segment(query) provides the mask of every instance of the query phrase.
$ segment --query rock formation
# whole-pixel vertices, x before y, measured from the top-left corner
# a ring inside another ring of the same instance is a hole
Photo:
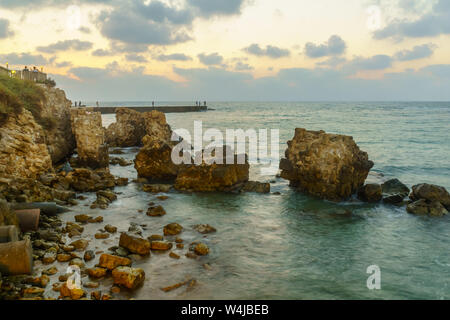
[[[391,179],[382,184],[383,202],[390,204],[394,204],[394,205],[402,203],[405,197],[407,197],[410,191],[409,188],[397,179]]]
[[[153,112],[144,113],[143,116],[145,123],[146,136],[142,139],[143,147],[137,155],[135,161],[135,167],[140,178],[146,178],[151,181],[155,182],[174,181],[180,168],[180,166],[173,163],[171,156],[175,142],[171,141],[172,132],[163,113],[156,111],[151,111]]]
[[[202,165],[185,165],[179,168],[179,171],[175,183],[174,188],[181,191],[198,192],[224,192],[241,191],[249,179],[249,165],[245,154],[245,164],[238,164],[239,155],[235,155],[233,164],[226,164],[227,151],[227,147],[224,147],[222,164],[207,164],[204,158]]]
[[[145,120],[142,113],[126,108],[116,108],[116,122],[111,124],[106,131],[106,141],[110,147],[126,147],[139,146],[142,142],[142,138],[146,135],[145,124]]]
[[[12,176],[35,179],[41,174],[53,171],[52,161],[45,141],[45,134],[41,126],[37,124],[31,113],[24,109],[19,114],[11,114],[6,122],[0,128],[0,176]]]
[[[285,154],[286,158],[281,160],[280,165],[281,173],[281,177],[290,181],[291,186],[296,188],[299,191],[333,201],[339,201],[347,199],[363,185],[369,171],[373,166],[373,162],[369,160],[366,152],[361,151],[354,141],[352,137],[348,136],[333,134],[328,134],[323,131],[307,131],[306,129],[296,128],[294,139],[288,142],[288,148]]]
[[[447,214],[450,209],[450,195],[444,187],[428,184],[420,184],[412,187],[412,191],[409,197],[413,202],[407,206],[407,212],[413,214],[435,216],[443,216]]]
[[[94,169],[99,168],[105,168],[109,166],[109,160],[108,147],[105,138],[105,130],[102,126],[101,112],[93,112],[93,108],[79,108],[77,109],[72,109],[71,112],[72,130],[75,136],[77,146],[78,160],[78,165],[87,166]]]
[[[76,144],[71,125],[71,101],[67,99],[64,91],[60,89],[48,87],[44,85],[40,85],[43,89],[46,98],[42,106],[41,118],[52,119],[52,126],[44,128],[47,146],[53,163],[58,163],[60,162],[72,154]]]
[[[381,185],[377,184],[366,184],[358,190],[357,195],[358,199],[359,199],[365,202],[374,203],[378,202],[382,200],[382,189]]]

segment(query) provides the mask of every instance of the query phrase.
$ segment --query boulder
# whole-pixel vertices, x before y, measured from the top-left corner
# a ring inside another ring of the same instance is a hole
[[[150,181],[155,182],[169,182],[174,181],[181,166],[173,163],[171,157],[173,145],[172,143],[167,141],[154,139],[149,136],[144,136],[143,141],[144,147],[141,148],[135,159],[135,167],[138,173],[138,177],[142,178],[146,178]]]
[[[104,277],[107,273],[108,269],[99,267],[96,267],[92,268],[86,269],[86,271],[89,276],[90,277],[95,278],[99,278]]]
[[[430,202],[434,202],[436,201],[441,203],[446,209],[450,210],[450,195],[447,190],[443,187],[435,185],[423,183],[423,184],[416,185],[412,187],[412,191],[410,195],[410,200],[416,201],[422,199],[426,200]]]
[[[84,250],[88,247],[89,243],[89,241],[84,239],[80,239],[75,241],[71,243],[69,244],[77,249],[81,251]]]
[[[280,161],[281,177],[290,181],[290,185],[299,191],[328,200],[335,201],[339,201],[346,200],[360,188],[364,183],[370,170],[373,166],[373,162],[369,160],[366,152],[361,151],[351,136],[340,135],[336,134],[328,134],[323,131],[310,131],[301,128],[297,128],[293,139],[288,142],[288,148],[285,153],[285,158]]]
[[[66,175],[65,180],[69,184],[71,188],[78,192],[94,192],[110,188],[114,188],[116,185],[116,179],[109,171],[109,169],[105,169],[91,170],[83,168],[76,168],[71,172]]]
[[[378,202],[382,200],[382,190],[381,185],[377,184],[366,184],[358,190],[357,196],[360,200],[365,202],[374,203]]]
[[[112,275],[114,282],[114,284],[123,286],[129,289],[135,289],[144,282],[145,278],[145,274],[144,270],[139,268],[123,267],[117,267],[112,271]]]
[[[168,184],[146,184],[142,186],[144,192],[155,193],[165,193],[169,192],[172,187],[172,185]]]
[[[106,141],[110,147],[124,147],[141,146],[142,138],[146,135],[145,124],[145,120],[143,116],[140,112],[126,108],[116,108],[116,122],[111,124],[106,131]]]
[[[152,241],[151,244],[151,250],[162,251],[166,251],[170,250],[173,246],[173,244],[168,242],[160,241]]]
[[[150,243],[148,240],[141,238],[136,237],[127,233],[122,233],[120,237],[119,246],[123,247],[130,251],[130,252],[142,255],[146,255],[150,253]]]
[[[94,112],[92,108],[73,108],[71,112],[72,130],[74,134],[77,146],[78,160],[78,165],[89,167],[93,169],[102,168],[107,168],[109,165],[109,155],[105,137],[105,130],[102,126],[101,112]]]
[[[120,266],[130,266],[132,262],[131,261],[130,259],[113,255],[107,254],[102,254],[99,259],[98,267],[103,268],[105,268],[109,270],[112,270]]]
[[[151,206],[147,211],[147,216],[156,217],[160,217],[165,215],[166,213],[165,209],[161,206]]]
[[[207,245],[203,243],[198,243],[194,245],[193,250],[197,255],[204,256],[209,254],[209,249]]]
[[[177,235],[179,234],[183,231],[183,227],[177,223],[173,223],[166,225],[163,229],[163,231],[165,236],[172,235]]]
[[[65,283],[60,287],[60,291],[61,297],[68,297],[72,299],[73,300],[78,300],[85,296],[85,294],[86,294],[82,288],[77,288],[75,285],[73,288],[69,288],[69,286],[67,286],[67,283]]]
[[[249,165],[247,159],[247,155],[244,155],[245,159],[244,164],[239,164],[239,160],[243,155],[234,155],[234,159],[233,164],[227,164],[226,160],[227,152],[230,152],[228,148],[224,146],[223,151],[223,155],[222,164],[213,163],[209,165],[207,159],[203,159],[202,165],[185,165],[180,168],[174,186],[178,191],[199,192],[227,192],[240,191],[244,185],[249,181]]]
[[[407,205],[406,209],[408,213],[419,215],[426,215],[436,217],[441,217],[448,214],[448,212],[444,206],[438,201],[430,201],[423,199],[421,199]]]
[[[405,197],[407,197],[410,191],[409,188],[397,179],[392,179],[387,181],[381,185],[383,194],[383,202],[390,204],[397,204],[402,203]]]

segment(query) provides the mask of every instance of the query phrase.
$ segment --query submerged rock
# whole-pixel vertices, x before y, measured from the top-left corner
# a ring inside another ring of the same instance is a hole
[[[419,215],[427,215],[435,217],[440,217],[448,214],[448,212],[444,206],[439,202],[437,201],[430,201],[423,199],[421,199],[407,205],[406,209],[408,213]]]
[[[359,189],[357,195],[360,200],[365,202],[374,203],[378,202],[382,200],[382,190],[381,185],[377,184],[367,184],[365,185]]]
[[[123,267],[117,267],[112,271],[113,281],[114,279],[114,284],[121,285],[129,289],[135,289],[144,282],[145,278],[145,274],[144,270],[139,268]]]
[[[173,245],[172,243],[161,241],[152,241],[151,244],[151,248],[152,250],[163,251],[167,251],[171,249],[172,249]]]
[[[169,184],[146,184],[142,187],[144,192],[155,193],[160,193],[164,192],[165,193],[169,192],[170,190],[173,186]]]
[[[196,225],[192,228],[202,234],[204,234],[213,233],[217,231],[215,228],[207,224],[202,224],[200,225]]]
[[[404,198],[406,198],[410,192],[409,188],[397,179],[392,179],[387,181],[381,185],[383,194],[383,202],[390,204],[398,204],[403,202]]]
[[[339,201],[346,200],[361,187],[366,179],[370,169],[374,166],[373,162],[369,160],[366,152],[361,151],[351,136],[347,136],[334,134],[328,134],[323,131],[310,131],[300,128],[296,128],[294,139],[288,142],[288,148],[285,154],[286,158],[282,159],[280,163],[281,177],[290,181],[291,186],[295,188],[299,191],[332,201]]]
[[[183,230],[183,227],[177,223],[173,223],[166,225],[163,229],[163,231],[165,236],[170,235],[176,235],[180,234]]]
[[[155,217],[159,217],[165,215],[166,213],[166,212],[162,206],[153,206],[155,207],[150,207],[147,211],[147,216]]]
[[[116,185],[116,180],[114,176],[109,172],[109,169],[105,169],[91,170],[84,168],[75,168],[74,171],[67,174],[65,179],[70,186],[72,188],[76,191],[81,192],[94,192],[111,188],[114,188]]]
[[[100,168],[107,168],[109,165],[109,155],[105,137],[105,130],[102,126],[101,112],[94,112],[92,108],[77,108],[71,110],[72,130],[74,134],[77,146],[78,160],[78,165],[85,166],[95,169]]]
[[[270,183],[264,183],[252,181],[247,181],[249,182],[245,183],[241,191],[244,192],[267,193],[270,193]]]
[[[203,243],[199,243],[195,244],[193,249],[196,254],[202,256],[208,255],[209,253],[209,249],[207,245]]]
[[[416,201],[422,199],[426,200],[430,202],[434,202],[436,201],[440,203],[445,207],[450,210],[450,195],[447,190],[443,187],[435,185],[427,184],[422,184],[416,185],[412,187],[412,191],[410,195],[411,200]]]

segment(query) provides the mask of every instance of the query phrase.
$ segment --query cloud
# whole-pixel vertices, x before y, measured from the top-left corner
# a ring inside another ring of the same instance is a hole
[[[167,45],[186,42],[192,38],[187,34],[186,27],[191,25],[192,17],[188,11],[184,9],[178,9],[170,7],[159,1],[153,1],[146,5],[141,2],[128,2],[115,7],[112,11],[104,11],[97,17],[97,23],[103,36],[126,44],[143,45]]]
[[[142,74],[142,68],[127,72],[118,70],[113,67],[103,69],[82,67],[70,69],[79,80],[55,75],[55,79],[71,98],[94,101],[99,100],[149,100],[192,100],[199,97],[206,100],[225,101],[240,100],[255,101],[369,101],[432,100],[450,101],[450,91],[446,90],[450,85],[450,65],[432,65],[421,69],[387,74],[381,79],[365,79],[349,77],[347,71],[319,68],[308,69],[302,68],[281,69],[276,75],[260,78],[255,78],[248,73],[231,71],[213,67],[206,69],[193,69],[173,68],[174,72],[185,79],[183,83],[175,82],[164,77]]]
[[[10,23],[8,20],[0,18],[0,39],[5,38],[7,38],[13,35],[14,33],[10,28]]]
[[[91,32],[91,30],[87,27],[81,27],[77,30],[79,31],[86,34],[90,34]]]
[[[288,56],[290,55],[290,51],[288,49],[284,49],[277,47],[269,45],[267,45],[265,49],[261,48],[258,44],[253,44],[248,47],[243,49],[245,51],[250,54],[258,56],[266,56],[271,58],[276,59]]]
[[[254,70],[254,67],[251,66],[247,63],[240,61],[238,61],[235,65],[235,70],[238,71],[249,71]]]
[[[393,60],[391,56],[385,55],[375,55],[369,58],[357,57],[347,63],[345,67],[348,70],[358,71],[361,70],[383,70],[388,68],[392,66],[392,62]]]
[[[42,55],[27,53],[11,53],[7,54],[1,54],[0,56],[0,60],[7,62],[11,65],[44,65],[49,63],[49,60],[42,56]]]
[[[74,0],[2,0],[0,3],[0,7],[9,8],[41,8],[53,6],[52,7],[58,6],[63,7],[74,4]],[[82,2],[87,3],[97,4],[98,3],[102,4],[106,4],[114,2],[116,0],[82,0]]]
[[[450,2],[447,0],[439,0],[434,6],[431,11],[414,20],[400,20],[394,21],[382,29],[375,31],[373,35],[375,39],[380,39],[393,38],[397,39],[410,38],[435,37],[444,34],[450,34]]]
[[[205,16],[218,15],[231,15],[240,13],[245,0],[187,0],[187,4],[199,10],[200,14]]]
[[[72,65],[72,63],[68,61],[65,61],[61,62],[55,63],[55,66],[59,68],[71,67]]]
[[[126,59],[129,61],[141,63],[149,62],[148,61],[144,56],[137,54],[131,53],[133,54],[128,54],[126,55]]]
[[[223,61],[224,60],[222,56],[217,53],[213,53],[208,55],[203,53],[202,53],[198,55],[198,57],[201,63],[208,66],[217,65],[221,65]]]
[[[415,46],[412,50],[405,50],[397,52],[394,56],[395,59],[401,61],[407,61],[416,60],[429,57],[434,53],[434,48],[435,50],[436,46],[432,44],[424,44],[419,46]]]
[[[327,42],[320,45],[315,44],[310,42],[306,43],[304,50],[306,55],[310,58],[319,58],[327,56],[335,56],[342,55],[345,51],[347,47],[346,43],[342,38],[337,35],[334,35],[329,38]]]
[[[92,55],[93,56],[100,57],[111,56],[115,54],[112,51],[103,49],[98,49],[96,50],[91,53]]]
[[[77,39],[73,39],[75,40],[69,40],[59,41],[53,44],[51,44],[47,46],[40,46],[36,48],[36,50],[41,52],[48,53],[55,53],[61,51],[66,51],[70,50],[79,51],[83,51],[91,49],[93,45],[93,43],[88,41],[81,41]]]
[[[156,57],[156,60],[163,61],[191,61],[192,59],[192,58],[184,54],[180,53],[175,53],[173,54],[165,55],[163,54]]]

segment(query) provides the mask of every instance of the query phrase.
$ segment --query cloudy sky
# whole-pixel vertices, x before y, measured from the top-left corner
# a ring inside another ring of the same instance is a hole
[[[450,0],[276,0],[4,0],[0,0],[0,66],[8,62],[11,68],[21,68],[25,65],[44,67],[72,99],[93,101],[136,100],[318,100],[450,100]]]

